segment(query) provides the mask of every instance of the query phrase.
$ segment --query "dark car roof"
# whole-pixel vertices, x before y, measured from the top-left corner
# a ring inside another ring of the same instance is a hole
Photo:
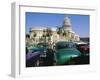
[[[47,43],[37,43],[40,44],[49,44]]]
[[[73,42],[64,41],[60,41],[55,44],[66,44],[64,43],[69,44],[76,44]]]
[[[56,49],[60,49],[67,48],[76,48],[76,46],[74,42],[62,41],[60,41],[56,43]]]

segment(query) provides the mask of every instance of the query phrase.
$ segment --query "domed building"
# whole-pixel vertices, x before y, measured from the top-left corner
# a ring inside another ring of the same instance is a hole
[[[79,35],[78,35],[73,31],[72,30],[72,25],[70,19],[67,17],[65,17],[63,23],[62,27],[60,28],[62,31],[62,33],[59,38],[59,41],[63,40],[72,41],[80,41]]]
[[[67,40],[65,41],[80,41],[79,35],[77,34],[73,31],[72,30],[72,25],[70,19],[67,17],[65,17],[63,22],[62,27],[57,28],[57,27],[50,28],[48,27],[32,27],[29,32],[30,38],[31,39],[33,43],[46,42],[51,41],[52,42],[63,41]]]
[[[65,17],[63,23],[63,29],[66,31],[72,31],[71,22],[69,18],[67,17]]]

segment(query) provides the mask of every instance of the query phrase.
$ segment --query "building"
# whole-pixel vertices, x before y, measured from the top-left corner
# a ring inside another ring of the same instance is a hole
[[[32,41],[32,45],[34,43],[45,42],[52,41],[50,42],[64,41],[62,40],[66,41],[64,40],[69,41],[80,41],[79,35],[77,34],[73,31],[72,32],[72,28],[71,24],[72,26],[70,19],[67,17],[65,17],[63,23],[62,27],[58,28],[60,29],[53,27],[54,28],[42,27],[32,27],[29,32],[31,43]]]

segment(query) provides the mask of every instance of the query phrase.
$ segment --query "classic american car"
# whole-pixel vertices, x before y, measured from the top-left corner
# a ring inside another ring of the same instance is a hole
[[[61,41],[60,41],[56,43],[55,50],[56,50],[55,55],[56,65],[63,65],[68,63],[71,59],[81,56],[80,50],[79,52],[76,48],[76,46],[73,42]]]
[[[28,67],[32,67],[41,65],[42,60],[39,60],[46,57],[46,52],[48,45],[47,43],[38,43],[37,45],[33,45],[26,47],[26,66]]]
[[[40,66],[52,66],[54,62],[54,54],[53,49],[51,49],[49,44],[47,43],[38,43],[38,45],[37,46],[43,50],[43,54],[40,55]]]
[[[85,43],[83,44],[77,44],[77,48],[81,53],[85,54],[89,54],[90,50],[89,44]]]
[[[40,65],[38,63],[41,53],[42,54],[43,54],[42,50],[39,48],[34,48],[29,51],[27,51],[26,56],[26,67],[32,67]]]

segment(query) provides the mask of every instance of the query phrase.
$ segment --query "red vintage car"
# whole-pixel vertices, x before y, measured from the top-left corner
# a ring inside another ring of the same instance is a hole
[[[83,43],[85,44],[77,44],[77,49],[82,53],[88,54],[90,51],[90,49],[89,44]]]

